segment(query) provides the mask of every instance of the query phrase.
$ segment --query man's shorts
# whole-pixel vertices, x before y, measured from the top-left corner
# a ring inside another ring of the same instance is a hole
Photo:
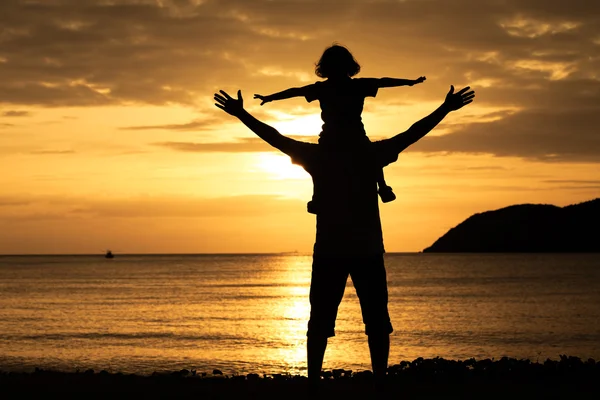
[[[388,297],[386,273],[382,254],[373,256],[353,256],[337,257],[314,256],[313,261],[310,294],[311,310],[307,336],[330,337],[335,336],[335,322],[339,305],[343,297],[348,276],[350,275],[359,298],[366,334],[389,334],[393,331],[387,307]]]

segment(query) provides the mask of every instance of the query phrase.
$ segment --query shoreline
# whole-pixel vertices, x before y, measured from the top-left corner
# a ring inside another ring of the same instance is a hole
[[[554,361],[534,362],[504,357],[498,360],[447,360],[440,358],[427,359],[419,358],[411,362],[405,361],[389,367],[385,391],[387,395],[401,395],[405,398],[437,398],[450,395],[471,398],[506,396],[518,394],[536,398],[549,397],[571,397],[577,394],[600,394],[600,362],[561,355],[559,360]],[[134,395],[149,398],[201,396],[201,398],[280,398],[284,396],[289,399],[306,398],[308,391],[307,378],[303,376],[283,374],[267,374],[225,375],[220,371],[205,372],[184,370],[146,375],[100,372],[92,370],[72,372],[45,370],[37,368],[33,373],[0,371],[0,389],[11,398],[21,398],[25,395],[37,395],[58,394],[62,397],[69,396],[103,397],[124,395],[128,397]],[[371,371],[354,371],[338,369],[323,372],[319,390],[328,397],[335,396],[369,395],[374,389]]]
[[[281,370],[272,370],[245,368],[239,372],[230,366],[218,366],[218,362],[214,366],[210,365],[202,367],[194,366],[167,367],[156,369],[142,368],[136,371],[129,368],[121,370],[115,367],[99,368],[88,366],[75,365],[71,368],[30,364],[26,367],[12,367],[0,365],[0,375],[13,374],[21,374],[26,375],[38,373],[73,374],[79,374],[128,375],[144,377],[171,375],[179,375],[200,378],[211,378],[215,370],[219,378],[232,378],[251,375],[258,375],[263,378],[276,376],[299,377],[306,376],[306,367],[301,367],[291,371]],[[533,361],[526,358],[518,358],[505,356],[479,359],[472,357],[464,360],[447,358],[438,356],[430,358],[419,357],[413,361],[403,360],[389,365],[388,374],[423,373],[423,367],[428,366],[428,371],[438,373],[443,372],[450,368],[466,369],[465,374],[469,371],[499,371],[515,365],[532,370],[541,366],[547,371],[553,368],[562,368],[566,363],[600,367],[600,361],[587,357],[569,356],[560,353],[557,357],[548,357]],[[347,369],[331,367],[322,369],[322,373],[326,378],[344,371],[353,375],[368,373],[368,369],[351,367]]]

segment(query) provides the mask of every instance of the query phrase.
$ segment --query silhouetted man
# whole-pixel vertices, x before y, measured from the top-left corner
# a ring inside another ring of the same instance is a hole
[[[314,247],[310,295],[311,309],[307,335],[307,359],[309,380],[313,382],[319,379],[328,338],[333,336],[338,307],[342,299],[348,275],[352,278],[360,303],[370,351],[373,371],[376,378],[381,379],[386,375],[389,352],[389,335],[393,330],[387,307],[388,299],[386,276],[383,258],[384,251],[382,231],[378,207],[377,178],[381,168],[396,161],[399,153],[423,137],[450,113],[472,102],[475,93],[467,87],[455,93],[452,86],[442,105],[429,115],[412,125],[408,130],[393,137],[364,146],[334,150],[320,145],[297,141],[282,135],[272,127],[261,122],[244,110],[241,91],[234,100],[225,91],[215,94],[216,106],[236,117],[264,141],[291,157],[293,162],[302,166],[312,176],[315,197],[319,202],[319,211],[317,215],[316,239]]]

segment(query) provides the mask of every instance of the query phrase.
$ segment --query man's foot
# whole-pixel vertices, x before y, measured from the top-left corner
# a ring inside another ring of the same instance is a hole
[[[321,384],[320,379],[308,379],[307,384],[307,390],[308,398],[312,400],[316,398],[318,399],[321,393]]]
[[[376,395],[381,396],[387,393],[388,387],[387,382],[387,378],[384,374],[383,376],[374,376],[373,382],[373,386],[374,392]]]
[[[317,205],[314,200],[312,200],[307,203],[307,211],[312,214],[317,214]]]
[[[395,200],[396,196],[393,192],[391,187],[389,186],[382,186],[384,187],[380,187],[378,191],[379,195],[380,196],[383,203],[387,203]]]

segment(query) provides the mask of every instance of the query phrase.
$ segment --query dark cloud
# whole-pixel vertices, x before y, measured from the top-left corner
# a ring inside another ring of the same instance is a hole
[[[29,82],[19,85],[11,83],[0,85],[0,94],[5,102],[10,102],[16,104],[23,104],[52,107],[59,106],[99,106],[112,104],[110,98],[93,90],[87,86],[79,84],[70,84],[61,86],[49,87],[36,82]],[[0,63],[0,72],[3,66]]]
[[[30,201],[25,199],[12,197],[0,197],[0,207],[9,207],[22,206],[29,205]]]
[[[163,147],[178,151],[187,152],[196,152],[200,153],[217,152],[228,152],[232,153],[243,152],[271,152],[278,151],[261,140],[251,139],[242,139],[235,142],[196,143],[188,142],[164,142],[154,143],[154,145]]]
[[[464,0],[446,1],[346,0],[341,8],[339,0],[274,1],[260,0],[113,0],[50,0],[46,1],[4,0],[0,3],[0,76],[0,102],[13,105],[64,106],[94,106],[139,103],[162,105],[175,103],[189,105],[210,101],[215,90],[245,88],[246,104],[252,104],[251,93],[265,94],[317,80],[312,71],[322,49],[336,40],[348,45],[363,66],[363,76],[428,77],[425,88],[390,89],[383,97],[396,104],[441,100],[450,83],[460,86],[471,82],[477,91],[476,105],[512,111],[495,111],[497,120],[476,124],[477,117],[461,120],[467,124],[445,136],[428,138],[410,150],[495,154],[554,161],[596,161],[600,159],[596,130],[600,108],[600,3],[587,0],[516,0],[494,1]],[[131,130],[159,129],[174,130],[210,129],[210,122],[201,118],[182,124],[126,127]],[[298,99],[275,106],[287,110],[300,104]],[[318,113],[318,108],[305,107],[306,112]]]
[[[568,190],[593,190],[600,191],[600,185],[575,185],[571,186],[558,186],[553,189]]]
[[[188,102],[214,88],[215,83],[234,85],[238,82],[251,80],[282,87],[299,78],[293,75],[301,72],[313,80],[312,67],[322,49],[336,39],[351,43],[358,54],[377,54],[376,70],[385,68],[390,74],[389,65],[399,64],[406,70],[402,57],[413,59],[418,66],[422,59],[447,76],[463,73],[454,66],[461,60],[457,55],[478,52],[502,52],[503,57],[531,56],[531,48],[546,51],[537,57],[546,60],[557,50],[571,51],[567,61],[581,61],[583,52],[573,52],[573,46],[593,46],[593,42],[581,40],[581,35],[596,32],[588,26],[595,21],[592,11],[598,6],[587,3],[565,11],[559,6],[560,14],[551,14],[547,3],[508,1],[502,3],[473,1],[444,2],[394,1],[347,1],[341,10],[338,1],[312,1],[294,2],[246,0],[187,2],[134,1],[38,2],[9,0],[2,3],[0,20],[6,28],[2,36],[3,47],[1,69],[8,80],[1,86],[9,101],[51,105],[66,104],[89,105],[132,100],[151,103]],[[558,24],[559,33],[548,32],[533,38],[517,36],[535,28],[536,24]],[[560,20],[582,21],[572,33],[560,35]],[[525,9],[525,23],[510,22],[521,14]],[[33,96],[45,89],[46,96]],[[433,5],[438,12],[429,13]]]
[[[11,110],[7,111],[2,112],[2,116],[7,117],[21,117],[28,116],[31,114],[27,111],[17,110]]]
[[[0,6],[0,22],[5,28],[2,38],[0,71],[4,79],[0,89],[1,98],[6,102],[52,106],[117,104],[126,101],[135,101],[161,105],[170,102],[189,103],[200,85],[195,82],[217,75],[205,66],[220,65],[216,71],[227,73],[236,71],[235,66],[228,68],[222,60],[223,54],[212,54],[217,50],[223,49],[215,38],[214,33],[221,23],[215,12],[189,17],[183,17],[171,14],[167,8],[158,6],[156,2],[93,1],[79,2],[33,2],[8,0]],[[208,47],[209,42],[217,45]]]
[[[541,182],[546,183],[561,183],[565,184],[584,185],[600,185],[600,180],[568,180],[558,179],[554,179],[552,180],[545,180]]]
[[[558,110],[539,111],[535,110],[519,112],[500,120],[484,123],[476,123],[460,127],[454,132],[445,135],[427,137],[408,149],[414,151],[437,152],[454,152],[480,154],[485,153],[500,156],[513,156],[536,160],[558,162],[600,162],[600,137],[596,127],[600,125],[600,114],[595,110],[575,110],[562,112]]]
[[[242,138],[233,142],[206,142],[202,143],[184,142],[163,142],[153,143],[153,145],[168,148],[175,151],[204,153],[217,152],[228,152],[232,153],[249,152],[276,152],[280,151],[272,147],[259,138]],[[291,135],[289,137],[297,140],[315,143],[317,138],[313,136],[295,136]]]
[[[223,125],[229,123],[236,123],[238,122],[215,108],[215,115],[206,115],[188,122],[179,124],[146,125],[121,127],[120,130],[131,130],[135,131],[142,130],[162,130],[185,131],[199,131],[206,130],[223,129]],[[271,119],[274,117],[273,116],[259,109],[255,110],[251,110],[252,115],[262,120]]]
[[[589,180],[567,179],[547,179],[540,182],[552,185],[557,185],[552,187],[553,189],[570,190],[600,190],[600,180]]]
[[[510,169],[502,166],[488,165],[490,166],[476,166],[454,165],[450,166],[444,165],[420,165],[418,171],[433,171],[438,174],[440,170],[447,171],[505,171]]]
[[[209,118],[197,119],[186,123],[180,124],[150,125],[140,126],[121,127],[120,130],[164,130],[187,131],[195,131],[214,128],[218,126],[222,121],[222,119],[213,117],[207,117]]]

